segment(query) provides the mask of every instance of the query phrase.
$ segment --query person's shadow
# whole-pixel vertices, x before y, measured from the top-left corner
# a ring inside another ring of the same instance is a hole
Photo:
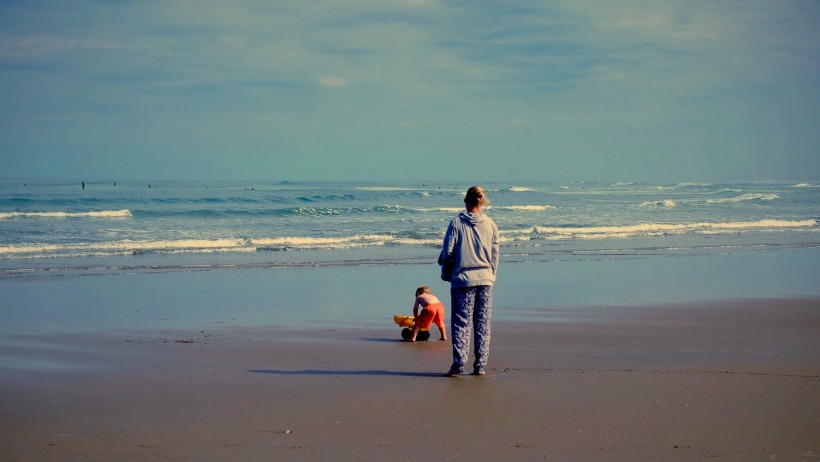
[[[247,371],[251,373],[277,375],[296,375],[319,376],[393,376],[416,377],[443,377],[444,373],[378,370],[320,370],[314,369],[292,370],[266,369],[256,369]],[[374,342],[399,343],[408,343],[401,339],[389,338],[363,338],[359,340]]]
[[[442,373],[422,372],[394,371],[384,370],[318,370],[314,369],[292,370],[260,369],[262,370],[249,370],[248,372],[253,373],[277,375],[300,375],[323,376],[394,376],[417,377],[443,377]]]

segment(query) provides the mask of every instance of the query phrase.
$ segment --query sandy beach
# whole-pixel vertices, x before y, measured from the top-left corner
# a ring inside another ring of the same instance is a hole
[[[270,2],[0,1],[0,355],[0,462],[198,462],[315,461],[820,462],[820,78],[820,1],[485,2],[445,1]],[[393,316],[419,314],[421,285],[443,303],[448,337],[462,346],[463,331],[449,326],[476,302],[482,341],[491,308],[489,362],[472,375],[474,352],[463,365],[468,373],[451,378],[452,346],[433,326],[430,341],[404,342]]]
[[[538,322],[495,322],[489,373],[484,377],[441,378],[451,362],[450,343],[438,341],[410,344],[399,341],[398,327],[303,329],[225,326],[207,330],[119,330],[90,334],[6,335],[0,341],[3,356],[0,392],[0,452],[4,461],[143,460],[678,460],[820,461],[820,299],[760,299],[631,308],[545,308]]]

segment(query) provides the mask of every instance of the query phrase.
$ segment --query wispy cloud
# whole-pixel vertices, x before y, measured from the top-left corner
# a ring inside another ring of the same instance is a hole
[[[47,57],[49,55],[74,51],[84,51],[113,49],[117,46],[115,41],[110,40],[57,37],[55,36],[20,36],[0,39],[0,59],[11,60],[25,58]]]
[[[28,35],[24,28],[0,38],[0,56],[3,60],[44,64],[57,61],[66,72],[63,78],[87,78],[92,63],[98,76],[134,86],[133,76],[155,81],[152,90],[204,87],[231,92],[251,82],[302,82],[302,91],[309,91],[311,80],[334,89],[347,86],[353,81],[370,86],[371,92],[412,97],[511,97],[530,100],[590,87],[610,86],[612,90],[641,92],[653,87],[668,94],[682,94],[738,81],[765,81],[781,71],[780,65],[807,66],[783,49],[797,44],[783,43],[781,23],[791,19],[786,7],[767,20],[772,8],[756,2],[679,4],[658,3],[649,8],[642,2],[573,2],[536,6],[529,2],[401,2],[388,4],[366,1],[341,4],[337,2],[271,8],[260,2],[197,4],[195,15],[186,2],[123,5],[126,17],[112,15],[116,10],[107,6],[110,16],[84,30],[57,26],[50,35]],[[58,55],[71,52],[75,59],[65,63]],[[76,18],[67,8],[66,27]],[[29,11],[23,17],[33,21],[37,12]]]
[[[260,134],[283,130],[277,142],[293,150],[305,145],[295,134],[321,126],[321,133],[369,139],[362,132],[377,123],[405,134],[413,131],[428,134],[413,141],[441,146],[453,130],[471,134],[483,126],[533,133],[532,145],[543,142],[537,128],[555,125],[581,133],[566,143],[587,143],[589,132],[604,127],[644,130],[649,126],[679,123],[683,114],[696,126],[702,110],[727,120],[773,101],[784,111],[805,112],[820,91],[815,81],[820,68],[820,4],[796,0],[727,2],[696,0],[690,2],[565,0],[556,2],[461,0],[330,0],[318,2],[217,1],[71,2],[45,1],[0,3],[0,138],[19,146],[72,142],[82,147],[100,125],[108,128],[112,138],[144,127],[133,139],[167,139],[176,150],[193,141],[164,134],[176,127],[197,137],[239,126],[258,128]],[[42,123],[53,136],[27,140],[19,134],[36,133]],[[490,146],[477,140],[499,134],[478,130],[475,145]],[[68,127],[58,136],[54,126]]]
[[[316,80],[322,85],[328,87],[343,87],[348,85],[349,83],[345,78],[337,76],[321,76]]]

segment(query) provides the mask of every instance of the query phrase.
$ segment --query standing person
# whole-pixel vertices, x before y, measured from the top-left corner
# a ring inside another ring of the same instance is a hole
[[[492,219],[482,213],[482,209],[489,204],[482,186],[472,186],[467,192],[464,199],[466,210],[451,221],[445,235],[439,261],[443,268],[452,267],[452,272],[442,271],[442,278],[451,282],[451,333],[453,345],[453,364],[445,376],[451,377],[463,373],[465,364],[469,354],[471,334],[474,334],[474,349],[476,357],[473,366],[473,375],[484,375],[489,353],[491,330],[492,295],[499,257],[499,235],[497,227]]]

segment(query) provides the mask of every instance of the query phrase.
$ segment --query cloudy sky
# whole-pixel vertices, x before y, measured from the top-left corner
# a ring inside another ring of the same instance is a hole
[[[579,180],[630,181],[816,180],[820,172],[820,2],[809,0],[606,1],[360,0],[300,1],[5,0],[0,3],[0,177],[114,179],[383,180]]]

